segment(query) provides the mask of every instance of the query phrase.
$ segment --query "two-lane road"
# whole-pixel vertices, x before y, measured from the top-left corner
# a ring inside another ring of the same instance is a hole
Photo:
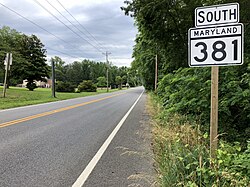
[[[74,99],[63,101],[32,106],[0,111],[0,186],[4,187],[11,186],[11,187],[18,186],[32,187],[39,186],[72,186],[75,182],[75,186],[83,184],[81,180],[85,180],[90,177],[84,173],[87,166],[91,170],[86,172],[91,173],[109,144],[112,140],[111,133],[115,136],[117,132],[113,132],[126,113],[133,107],[141,104],[140,108],[144,108],[144,102],[142,102],[144,89],[141,87],[134,89],[88,97]],[[111,138],[103,151],[99,152],[107,138]],[[99,156],[93,159],[98,151]],[[121,182],[118,186],[124,186]],[[124,125],[121,121],[120,126]],[[123,122],[127,119],[123,118]]]

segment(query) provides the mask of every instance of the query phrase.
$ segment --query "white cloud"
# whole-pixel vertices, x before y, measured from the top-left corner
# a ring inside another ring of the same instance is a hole
[[[36,0],[1,0],[2,3],[44,28],[63,40],[60,40],[49,34],[0,5],[0,26],[6,25],[26,34],[36,34],[48,48],[47,51],[48,58],[56,55],[62,57],[62,59],[69,63],[77,59],[87,58],[99,61],[105,61],[105,56],[100,53],[96,48],[102,51],[110,51],[115,58],[113,59],[113,63],[118,66],[129,65],[132,60],[131,58],[136,32],[132,18],[125,16],[120,7],[124,5],[122,0],[77,0],[72,1],[66,0],[59,0],[70,13],[83,25],[85,29],[78,25],[75,21],[60,5],[57,0],[47,0],[73,23],[77,25],[78,29],[73,26],[66,20],[44,0],[37,0],[40,3],[56,16],[69,27],[74,31],[71,31],[47,12],[35,2]],[[77,56],[79,58],[73,58],[52,50],[50,50],[51,48],[73,56]],[[98,42],[98,45],[92,37],[93,35]],[[94,47],[84,40],[88,40]],[[87,29],[88,33],[84,30]],[[91,37],[88,32],[92,35]]]

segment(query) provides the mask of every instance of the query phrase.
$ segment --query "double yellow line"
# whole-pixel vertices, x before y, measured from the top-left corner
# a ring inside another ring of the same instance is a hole
[[[10,122],[5,122],[0,124],[0,128],[10,126],[19,123],[24,122],[41,117],[46,116],[57,113],[68,110],[76,108],[82,106],[97,102],[111,98],[117,96],[124,94],[125,93],[121,93],[113,95],[98,99],[82,103],[66,107],[57,109],[55,110],[50,111],[38,114],[26,117],[15,120],[9,121]]]

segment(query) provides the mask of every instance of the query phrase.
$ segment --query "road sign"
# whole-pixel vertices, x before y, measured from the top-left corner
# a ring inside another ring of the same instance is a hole
[[[189,29],[188,38],[189,44],[188,59],[190,67],[197,66],[215,66],[239,65],[243,64],[243,24],[239,23],[240,24],[222,26],[201,28],[193,28]]]
[[[210,156],[212,159],[216,158],[216,152],[218,141],[218,88],[219,66],[234,65],[239,65],[243,64],[243,24],[238,23],[239,21],[239,3],[233,3],[229,4],[201,7],[195,9],[195,28],[189,29],[188,34],[188,57],[189,67],[212,66],[211,71],[211,102],[210,125]],[[212,161],[211,164],[212,167]]]
[[[214,25],[229,24],[238,23],[239,21],[239,4],[237,3],[230,3],[232,4],[215,5],[213,6],[199,7],[195,9],[195,27],[211,26]]]

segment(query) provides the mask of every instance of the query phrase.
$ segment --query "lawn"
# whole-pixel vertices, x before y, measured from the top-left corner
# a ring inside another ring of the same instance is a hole
[[[37,104],[56,101],[69,99],[73,98],[82,97],[99,94],[102,93],[106,93],[106,89],[102,89],[102,90],[98,89],[97,92],[92,92],[72,93],[56,93],[56,98],[53,98],[52,95],[51,89],[43,88],[38,88],[33,91],[30,91],[26,88],[11,87],[7,89],[6,96],[7,97],[3,98],[3,87],[0,86],[0,109],[5,109],[22,106]],[[113,89],[109,92],[117,91],[117,89]]]

